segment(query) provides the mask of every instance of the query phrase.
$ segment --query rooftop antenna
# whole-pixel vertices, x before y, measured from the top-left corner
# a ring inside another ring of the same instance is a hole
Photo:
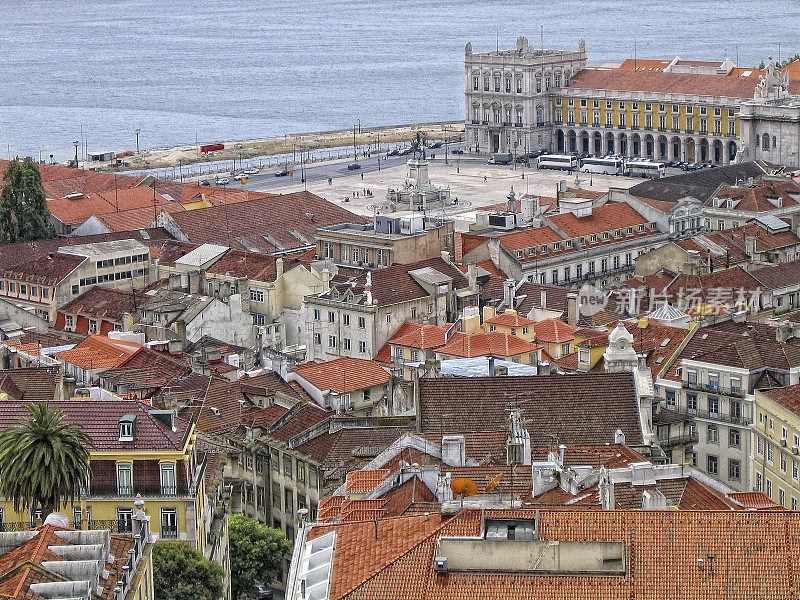
[[[544,50],[543,37],[543,25],[541,25],[540,28],[540,47],[543,51]]]
[[[637,66],[636,67],[637,55],[637,43],[638,42],[634,41],[634,70],[636,70]]]
[[[499,31],[500,30],[496,29],[496,51],[499,55]]]

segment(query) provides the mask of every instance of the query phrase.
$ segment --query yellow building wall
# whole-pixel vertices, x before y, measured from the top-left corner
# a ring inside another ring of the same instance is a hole
[[[767,460],[766,445],[763,455],[759,455],[757,441],[752,451],[753,461],[753,487],[755,488],[756,473],[760,473],[764,479],[762,490],[767,492],[768,488],[766,481],[771,481],[771,498],[776,502],[780,502],[780,489],[784,490],[786,494],[784,505],[788,508],[792,508],[792,497],[800,504],[800,456],[793,453],[792,449],[796,437],[800,437],[800,417],[757,391],[755,395],[756,415],[753,426],[757,437],[761,437],[773,446],[773,461]],[[787,441],[785,447],[781,447],[782,429],[787,429]],[[786,472],[781,469],[781,452],[786,458]],[[798,479],[793,477],[795,461],[797,464]],[[773,429],[769,428],[769,419],[773,419]],[[764,422],[760,421],[758,414],[764,414]]]

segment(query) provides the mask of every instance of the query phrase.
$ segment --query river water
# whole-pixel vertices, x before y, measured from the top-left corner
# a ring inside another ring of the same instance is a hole
[[[74,155],[73,141],[84,140],[90,151],[135,149],[137,128],[142,148],[277,136],[292,133],[349,128],[360,119],[362,127],[463,118],[463,47],[470,40],[475,52],[514,47],[516,36],[525,34],[534,46],[542,38],[546,47],[573,48],[584,37],[590,64],[621,60],[636,53],[639,58],[669,58],[716,59],[727,55],[744,66],[755,66],[769,54],[786,56],[800,51],[800,1],[775,0],[754,10],[758,4],[741,0],[430,0],[314,0],[141,0],[137,2],[113,0],[0,0],[0,33],[3,44],[0,74],[0,155],[54,156],[58,160]]]

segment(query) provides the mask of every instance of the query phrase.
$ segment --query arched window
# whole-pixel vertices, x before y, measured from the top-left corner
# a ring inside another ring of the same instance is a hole
[[[769,150],[770,148],[770,139],[768,134],[764,133],[762,137],[762,149],[765,150]]]
[[[543,108],[541,105],[537,105],[536,108],[536,118],[537,124],[540,124],[544,122],[543,112]]]

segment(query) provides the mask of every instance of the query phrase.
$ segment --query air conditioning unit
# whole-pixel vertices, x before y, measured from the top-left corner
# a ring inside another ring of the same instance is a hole
[[[780,446],[783,447],[787,447],[787,438],[781,438],[780,441]]]
[[[434,558],[434,571],[440,573],[447,572],[448,568],[448,561],[447,557],[438,556]]]
[[[792,453],[793,454],[797,455],[800,454],[800,448],[796,445],[791,447],[793,448],[791,449]]]

